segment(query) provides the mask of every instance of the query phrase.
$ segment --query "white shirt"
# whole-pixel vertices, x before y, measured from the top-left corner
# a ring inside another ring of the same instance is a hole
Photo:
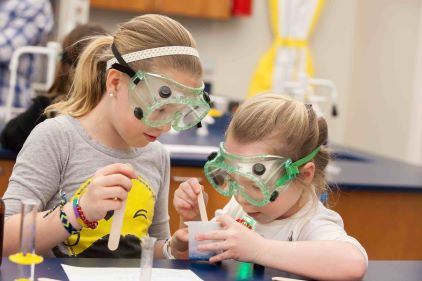
[[[364,256],[368,263],[368,257],[366,251],[356,239],[348,235],[345,231],[343,221],[340,215],[334,211],[327,208],[319,201],[315,209],[311,210],[312,206],[311,201],[295,214],[288,218],[280,220],[275,220],[269,223],[262,223],[256,222],[256,226],[255,231],[267,239],[286,241],[343,241],[353,244]],[[241,219],[246,213],[233,197],[224,208],[224,213],[236,219]]]

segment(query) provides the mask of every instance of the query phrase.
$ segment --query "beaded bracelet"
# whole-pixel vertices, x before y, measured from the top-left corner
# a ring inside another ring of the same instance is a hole
[[[237,219],[235,220],[248,228],[252,230],[255,230],[256,225],[256,221],[251,217],[247,215],[244,215],[241,219]]]
[[[79,204],[79,196],[77,196],[73,198],[73,208],[76,218],[78,222],[81,226],[86,228],[95,229],[98,225],[98,221],[89,221],[86,217],[82,210],[81,206]]]
[[[87,228],[95,229],[98,225],[98,221],[89,221],[86,217],[82,210],[82,209],[79,204],[80,197],[87,191],[88,186],[92,179],[88,179],[74,195],[72,199],[71,199],[75,216],[78,222],[82,227]]]

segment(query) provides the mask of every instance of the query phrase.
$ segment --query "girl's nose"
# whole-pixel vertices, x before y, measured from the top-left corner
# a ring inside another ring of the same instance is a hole
[[[239,204],[243,206],[247,206],[251,204],[240,195],[238,194],[240,193],[237,193],[234,195],[236,200]]]
[[[160,130],[165,133],[166,132],[168,132],[171,128],[171,123],[168,123],[158,128],[160,129]]]

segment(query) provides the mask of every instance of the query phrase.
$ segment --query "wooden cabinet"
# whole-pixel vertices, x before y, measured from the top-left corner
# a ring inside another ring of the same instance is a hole
[[[186,167],[172,167],[171,170],[170,191],[169,194],[169,205],[170,225],[171,233],[178,229],[179,223],[179,216],[176,212],[173,206],[173,200],[174,192],[182,182],[192,177],[196,177],[199,181],[204,187],[204,189],[208,196],[207,209],[207,213],[210,220],[214,216],[215,210],[223,208],[230,199],[221,195],[213,189],[206,179],[202,168]]]
[[[158,12],[163,14],[170,15],[176,15],[194,17],[208,18],[215,19],[227,19],[230,17],[231,5],[231,0],[156,0],[156,8]]]
[[[100,0],[91,0],[90,2],[91,8],[96,8],[127,11],[138,12],[143,12],[147,13],[156,11],[155,10],[155,0],[124,0],[120,1]]]
[[[11,160],[0,160],[0,197],[2,197],[8,185],[10,175],[11,175],[15,161]]]
[[[156,13],[174,16],[182,16],[215,19],[228,19],[231,14],[231,0],[125,0],[119,1],[97,0],[91,0],[91,7],[94,8],[108,9],[144,13]]]
[[[422,192],[380,191],[371,191],[357,190],[355,191],[341,191],[335,196],[330,195],[330,202],[331,208],[339,213],[343,219],[347,233],[357,239],[366,250],[370,260],[422,260]]]

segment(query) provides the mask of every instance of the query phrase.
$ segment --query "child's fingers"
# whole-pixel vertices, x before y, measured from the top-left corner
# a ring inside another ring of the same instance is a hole
[[[204,240],[225,240],[227,237],[227,235],[225,231],[221,230],[213,230],[215,231],[211,231],[197,234],[195,238],[199,241]]]
[[[217,252],[226,250],[227,246],[225,245],[227,245],[226,241],[221,241],[219,242],[215,242],[211,243],[203,244],[197,246],[199,251],[212,251]]]
[[[217,255],[210,258],[209,261],[209,262],[214,263],[229,259],[231,259],[232,258],[229,252],[227,251],[225,251]]]
[[[127,199],[128,195],[128,192],[120,186],[115,186],[111,187],[108,187],[101,190],[101,194],[99,195],[101,199],[110,200],[115,200],[117,199],[122,201]]]
[[[183,201],[184,202],[188,203],[190,206],[194,207],[196,206],[195,201],[195,199],[193,199],[186,193],[180,188],[177,190],[176,190],[173,201],[175,206],[179,204],[179,202]]]
[[[102,204],[101,204],[104,211],[118,210],[122,208],[123,204],[123,202],[119,200],[115,200],[111,199],[109,200],[104,200]]]
[[[175,210],[176,209],[182,209],[188,211],[192,210],[193,208],[192,204],[187,201],[183,200],[178,200],[178,201],[174,203]]]
[[[189,239],[188,237],[188,235],[189,237],[187,228],[177,230],[174,234],[175,238],[172,242],[177,243],[181,243],[179,242],[186,243],[187,243]]]
[[[231,216],[227,215],[221,215],[216,218],[216,220],[220,225],[221,227],[225,228],[229,227],[234,224],[237,223]]]
[[[130,164],[116,163],[104,167],[98,170],[97,169],[96,175],[105,175],[103,176],[114,174],[122,174],[130,178],[130,179],[134,179],[137,178],[136,171]]]
[[[193,190],[195,194],[199,194],[199,193],[203,187],[199,182],[200,181],[196,178],[190,178],[187,182],[188,184],[189,182],[189,184]]]
[[[194,192],[193,187],[187,182],[183,182],[185,183],[180,184],[179,188],[184,194],[184,198],[189,201],[193,204],[195,205],[197,204],[195,204],[197,200],[198,194]],[[181,193],[180,196],[183,196]]]
[[[113,186],[120,186],[126,190],[126,191],[130,191],[131,187],[132,187],[132,183],[131,179],[121,174],[112,174],[105,176],[101,176],[93,178],[92,182],[90,183],[96,186],[110,187]]]

